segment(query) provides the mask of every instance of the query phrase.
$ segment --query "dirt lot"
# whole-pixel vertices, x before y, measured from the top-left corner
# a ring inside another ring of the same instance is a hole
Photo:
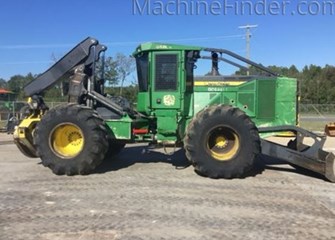
[[[0,133],[0,239],[26,239],[67,240],[78,239],[82,240],[93,239],[212,239],[335,239],[335,185],[307,172],[298,172],[286,164],[270,163],[262,174],[244,179],[224,180],[213,180],[201,177],[195,174],[192,167],[188,167],[182,150],[171,156],[162,155],[163,151],[145,152],[140,145],[127,147],[116,159],[104,162],[95,173],[87,176],[66,177],[53,175],[50,170],[42,166],[39,159],[29,159],[23,156],[12,142],[10,136]],[[334,146],[335,140],[327,141],[327,148]]]

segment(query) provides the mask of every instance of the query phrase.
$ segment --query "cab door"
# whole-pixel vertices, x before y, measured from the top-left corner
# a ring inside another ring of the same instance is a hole
[[[180,89],[181,83],[181,70],[180,68],[181,56],[180,52],[154,52],[153,57],[154,65],[151,71],[153,77],[151,105],[153,109],[174,109],[179,110],[181,107],[181,93]]]

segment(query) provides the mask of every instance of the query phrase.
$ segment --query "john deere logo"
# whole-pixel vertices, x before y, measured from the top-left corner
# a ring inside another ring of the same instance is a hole
[[[171,95],[165,95],[163,99],[163,102],[165,106],[171,106],[175,105],[175,96]]]

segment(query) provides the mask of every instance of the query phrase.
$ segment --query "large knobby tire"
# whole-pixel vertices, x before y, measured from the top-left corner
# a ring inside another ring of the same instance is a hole
[[[207,108],[198,113],[188,126],[184,143],[186,155],[195,168],[196,172],[201,175],[213,178],[226,178],[226,179],[247,177],[252,172],[256,164],[256,161],[261,151],[259,134],[255,125],[245,113],[237,108],[221,105],[215,105]]]
[[[109,161],[109,159],[114,159],[114,157],[120,153],[124,148],[126,144],[121,142],[119,142],[113,139],[110,139],[109,142],[109,148],[107,152],[106,157]]]
[[[50,168],[55,174],[60,175],[66,174],[67,175],[88,174],[100,164],[106,155],[108,148],[108,134],[104,122],[97,114],[94,110],[83,106],[75,105],[67,105],[52,109],[46,113],[36,127],[35,140],[36,149],[38,154],[42,160],[43,165]]]

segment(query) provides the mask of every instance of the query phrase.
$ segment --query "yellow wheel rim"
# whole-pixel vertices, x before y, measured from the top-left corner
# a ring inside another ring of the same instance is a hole
[[[207,149],[212,157],[217,160],[220,161],[228,161],[232,159],[238,152],[240,148],[240,141],[238,135],[231,129],[227,127],[217,127],[213,129],[212,129],[209,134],[207,140]]]
[[[54,128],[50,135],[50,139],[49,140],[51,149],[52,149],[55,154],[62,158],[72,158],[76,156],[82,151],[84,144],[84,136],[81,130],[77,125],[70,123],[62,123]]]

